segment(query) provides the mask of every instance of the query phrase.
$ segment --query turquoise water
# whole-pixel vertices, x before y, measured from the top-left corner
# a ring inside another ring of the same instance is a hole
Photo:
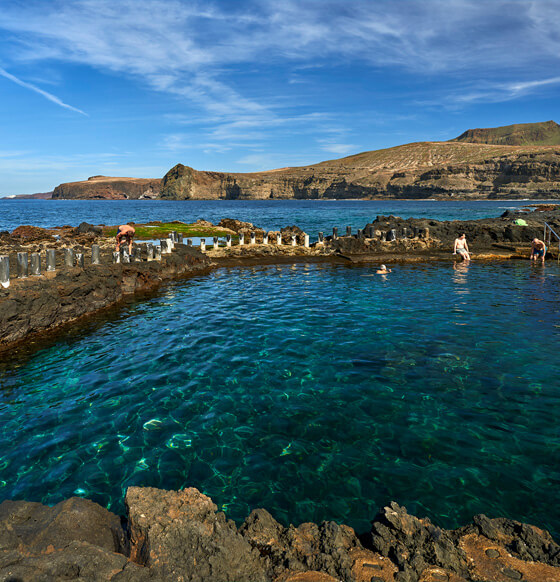
[[[0,366],[0,498],[37,500],[51,504],[74,494],[89,497],[121,513],[124,490],[131,484],[170,488],[194,486],[207,493],[234,519],[243,519],[253,507],[265,507],[284,523],[335,519],[365,531],[377,508],[393,499],[447,527],[463,524],[478,512],[524,520],[560,533],[560,518],[555,508],[560,478],[559,382],[560,270],[554,263],[541,268],[513,262],[454,268],[449,264],[398,266],[388,277],[372,276],[370,268],[308,265],[227,269],[166,287],[159,296],[127,306],[113,319],[101,321],[71,338],[57,341],[23,361]]]
[[[523,207],[538,201],[436,201],[428,200],[386,201],[316,201],[294,200],[244,201],[160,201],[138,200],[112,201],[90,200],[10,200],[0,199],[0,230],[12,230],[23,223],[48,228],[65,224],[75,226],[84,221],[89,223],[115,225],[126,221],[145,222],[153,220],[169,221],[178,220],[190,223],[202,218],[217,223],[221,218],[230,217],[251,222],[260,227],[270,230],[275,230],[288,225],[296,224],[312,236],[320,230],[330,234],[332,227],[344,228],[348,225],[355,229],[363,227],[378,215],[397,215],[402,217],[429,218],[444,220],[474,219],[500,216],[506,209]]]

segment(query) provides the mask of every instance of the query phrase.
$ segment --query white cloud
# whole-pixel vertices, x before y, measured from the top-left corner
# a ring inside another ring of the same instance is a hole
[[[11,74],[4,69],[0,67],[0,76],[1,76],[23,87],[39,94],[48,100],[62,107],[81,114],[87,116],[85,112],[64,102],[53,94],[49,93],[30,83],[28,83]]]

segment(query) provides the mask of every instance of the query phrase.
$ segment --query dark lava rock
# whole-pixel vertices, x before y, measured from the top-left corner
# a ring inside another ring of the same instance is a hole
[[[102,235],[103,229],[101,226],[97,226],[84,222],[82,222],[79,226],[74,229],[74,234],[84,234],[91,233],[95,235]]]
[[[456,546],[454,536],[449,532],[431,524],[428,519],[419,519],[408,514],[406,509],[393,502],[387,507],[383,508],[373,521],[370,533],[364,536],[362,541],[366,547],[388,558],[398,566],[399,572],[396,579],[400,582],[417,582],[424,570],[430,566],[437,566],[461,576],[467,576],[467,565],[465,553]]]
[[[127,571],[128,560],[122,552],[126,550],[126,540],[119,518],[102,507],[88,500],[80,498],[71,498],[50,508],[41,504],[22,501],[4,501],[0,506],[0,580],[16,582],[50,582],[62,580],[86,580],[91,581],[112,580],[115,574]],[[143,580],[143,568],[136,565],[136,578],[123,577],[118,580]]]
[[[287,571],[304,571],[311,570],[321,572],[345,580],[353,580],[352,570],[354,561],[349,552],[353,549],[362,547],[352,528],[332,522],[324,522],[319,525],[312,523],[305,523],[296,528],[292,525],[286,528],[281,525],[264,509],[257,509],[250,514],[239,531],[252,546],[257,549],[265,561],[267,573],[271,579]]]
[[[226,228],[232,230],[238,234],[242,229],[254,230],[255,228],[253,224],[249,222],[245,222],[238,220],[229,218],[221,219],[217,226],[219,227]]]
[[[294,225],[281,228],[282,240],[283,244],[287,245],[292,244],[292,235],[296,235],[297,244],[301,246],[304,242],[304,237],[305,233],[302,229],[295,225]]]
[[[149,488],[130,487],[127,492],[125,502],[128,510],[131,547],[131,558],[136,562],[150,567],[155,574],[166,580],[179,580],[187,582],[204,582],[212,580],[218,582],[261,582],[266,579],[259,553],[239,534],[233,521],[226,519],[223,513],[216,513],[217,508],[210,498],[191,488],[176,492]]]

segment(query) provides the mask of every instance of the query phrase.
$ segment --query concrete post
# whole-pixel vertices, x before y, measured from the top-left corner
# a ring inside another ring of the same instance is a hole
[[[338,228],[336,227],[333,228],[333,233],[332,238],[333,240],[337,240],[338,236]]]
[[[363,237],[363,231],[362,229],[358,229],[357,233],[357,237],[358,239],[362,239]]]
[[[318,244],[324,244],[324,234],[323,232],[319,232],[318,235]]]
[[[184,238],[184,237],[182,233],[178,233],[177,236],[177,241],[179,244],[183,244]]]
[[[250,244],[252,245],[256,244],[256,234],[253,230],[250,235]]]
[[[91,258],[91,264],[94,265],[99,265],[100,263],[100,246],[97,244],[93,244],[91,249],[92,253]]]
[[[73,267],[74,265],[74,250],[71,248],[65,248],[64,251],[64,263],[66,267]]]
[[[232,239],[231,234],[227,234],[226,237],[226,247],[228,248],[232,247],[231,246]]]
[[[387,232],[385,231],[380,231],[380,239],[382,242],[386,242],[387,240]]]
[[[244,245],[244,235],[243,233],[239,233],[239,246]]]
[[[0,283],[4,288],[8,288],[10,284],[9,267],[9,256],[3,254],[0,258]]]
[[[291,242],[292,246],[296,246],[297,244],[297,237],[296,235],[292,235],[291,238]]]
[[[268,245],[269,243],[269,236],[268,232],[265,232],[263,235],[263,245]]]
[[[276,244],[280,246],[282,245],[282,237],[281,233],[277,233],[276,236]]]
[[[17,252],[17,270],[18,278],[28,278],[28,252]]]
[[[121,262],[124,263],[130,263],[130,257],[127,251],[123,249],[122,253],[122,257]]]
[[[31,275],[36,276],[42,275],[41,274],[41,268],[40,253],[35,252],[30,254],[30,267]]]
[[[192,239],[188,238],[187,241],[187,246],[193,246],[193,242]]]
[[[76,266],[78,266],[82,268],[84,268],[84,254],[82,253],[76,253]]]
[[[168,243],[167,239],[160,239],[160,243],[161,251],[162,254],[167,254],[168,250]]]
[[[168,253],[172,253],[170,252],[175,248],[175,244],[172,238],[167,238],[167,243]]]
[[[55,249],[47,249],[46,252],[46,270],[50,272],[52,272],[56,270],[56,253]]]
[[[389,241],[393,241],[397,239],[397,233],[396,229],[391,229],[388,234],[388,239]]]
[[[177,242],[178,242],[178,234],[176,231],[172,231],[170,234],[170,238],[172,239],[173,244]]]
[[[309,236],[310,235],[306,234],[304,236],[304,247],[310,248],[309,247]]]
[[[112,257],[113,263],[119,263],[121,262],[120,257],[120,252],[116,251],[114,251],[112,255],[113,255]]]
[[[368,229],[368,238],[372,238],[372,240],[375,236],[375,229],[373,226],[369,226]]]
[[[201,238],[200,241],[200,251],[204,252],[206,249],[206,242],[204,238]]]
[[[147,259],[148,261],[152,261],[154,258],[154,247],[153,243],[147,243],[146,245],[147,255]]]
[[[155,245],[154,250],[154,256],[155,260],[160,261],[161,261],[162,257],[162,250],[161,245]]]
[[[402,236],[404,239],[408,238],[408,229],[407,227],[403,227],[402,230]]]
[[[215,236],[213,238],[213,249],[216,250],[219,248],[219,237]]]
[[[352,232],[352,230],[351,226],[347,226],[346,229],[346,236],[351,236]]]

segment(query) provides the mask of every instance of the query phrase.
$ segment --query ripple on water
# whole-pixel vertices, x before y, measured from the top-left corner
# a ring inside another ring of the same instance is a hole
[[[505,515],[560,531],[559,519],[552,512],[560,479],[560,436],[557,426],[559,359],[557,354],[559,295],[557,266],[546,266],[546,272],[524,264],[474,265],[459,273],[447,265],[398,267],[389,278],[366,277],[371,269],[308,265],[223,269],[205,277],[168,286],[161,296],[127,307],[120,316],[83,335],[50,346],[16,367],[5,366],[0,377],[0,496],[54,502],[72,495],[84,495],[121,512],[123,491],[132,484],[172,488],[195,486],[208,493],[232,517],[242,519],[252,507],[264,506],[283,521],[337,519],[365,530],[377,507],[394,499],[448,527],[463,523],[476,513]]]

